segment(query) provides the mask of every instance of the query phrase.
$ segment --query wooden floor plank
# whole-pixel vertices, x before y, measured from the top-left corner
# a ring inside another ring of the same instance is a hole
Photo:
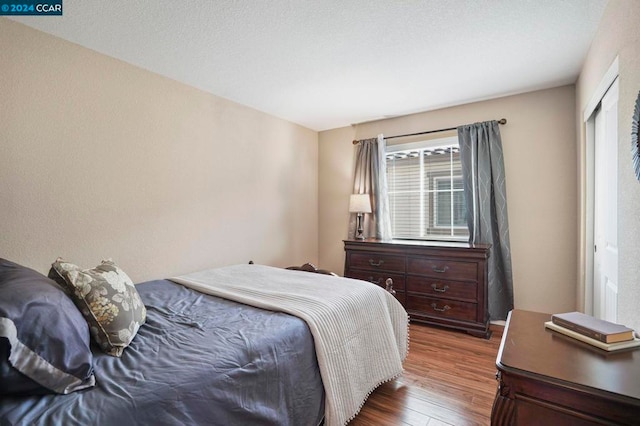
[[[372,393],[360,413],[349,425],[354,426],[452,426],[485,426],[490,424],[490,414],[497,384],[495,378],[495,362],[501,337],[500,329],[494,332],[490,340],[470,336],[465,333],[412,323],[410,327],[410,351],[404,365],[405,370],[401,377],[382,385]]]

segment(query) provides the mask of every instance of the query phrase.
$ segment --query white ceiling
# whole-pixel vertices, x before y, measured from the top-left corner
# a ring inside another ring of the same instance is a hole
[[[575,82],[606,4],[606,0],[203,0],[64,0],[63,17],[12,17],[16,21],[203,90],[319,131],[371,120],[429,110],[512,94],[553,87]]]

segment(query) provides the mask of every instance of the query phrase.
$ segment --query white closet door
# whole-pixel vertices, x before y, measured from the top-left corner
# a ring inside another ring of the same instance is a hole
[[[594,284],[593,288],[594,316],[613,322],[617,322],[618,270],[618,260],[617,193],[618,151],[618,79],[616,79],[603,97],[600,110],[596,113],[595,122],[595,169],[594,230],[595,249],[594,258]]]

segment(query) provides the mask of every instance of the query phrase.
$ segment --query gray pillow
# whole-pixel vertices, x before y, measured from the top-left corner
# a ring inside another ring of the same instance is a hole
[[[89,325],[91,335],[104,352],[110,355],[120,357],[127,346],[131,343],[139,328],[146,321],[146,309],[131,279],[111,260],[103,260],[101,264],[92,269],[84,269],[58,258],[52,265],[49,276],[67,288],[72,298]]]
[[[93,357],[90,347],[89,331],[86,322],[75,305],[59,285],[38,272],[4,259],[0,259],[0,395],[35,395],[49,393],[65,394],[94,386]]]

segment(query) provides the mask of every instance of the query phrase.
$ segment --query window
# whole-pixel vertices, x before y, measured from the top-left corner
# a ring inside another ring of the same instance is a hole
[[[443,178],[439,177],[434,178],[435,198],[434,220],[436,228],[447,228],[451,227],[460,228],[467,228],[467,223],[462,178],[461,176],[452,176]]]
[[[466,209],[463,186],[459,149],[457,137],[451,137],[408,144],[388,146],[386,156],[391,221],[393,238],[408,239],[466,240],[469,236],[466,217]]]

